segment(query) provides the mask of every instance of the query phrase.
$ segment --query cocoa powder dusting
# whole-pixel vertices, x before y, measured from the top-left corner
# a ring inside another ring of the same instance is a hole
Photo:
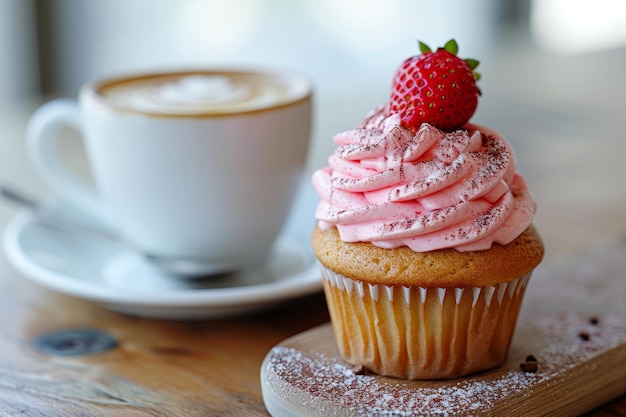
[[[419,212],[415,213],[415,217],[407,218],[390,222],[384,222],[380,232],[387,234],[397,230],[405,230],[403,231],[414,229],[419,230],[433,224],[436,224],[449,215],[453,210],[457,209],[459,205],[456,206],[439,209],[429,212],[423,214]]]
[[[463,200],[468,200],[479,194],[488,187],[495,185],[503,176],[511,162],[511,156],[506,147],[499,139],[490,136],[484,137],[484,151],[478,154],[481,161],[479,165],[479,169],[474,173],[468,182],[470,186],[468,191],[463,196]]]
[[[343,144],[336,150],[335,157],[342,159],[331,175],[330,205],[336,190],[347,193],[363,193],[358,198],[367,200],[370,191],[380,208],[387,204],[400,204],[405,201],[419,204],[422,197],[433,196],[425,201],[425,208],[432,210],[446,204],[460,204],[482,198],[501,181],[513,160],[505,140],[496,135],[489,135],[479,131],[472,132],[473,136],[466,130],[444,133],[434,128],[421,130],[415,134],[408,132],[387,119],[383,120],[375,127],[369,123],[373,120],[377,120],[380,115],[376,113],[364,124],[369,127],[356,129],[356,137],[338,137],[337,142]],[[515,207],[512,192],[504,193],[510,201],[500,201],[491,205],[491,209],[476,218],[457,223],[457,228],[440,237],[449,246],[482,238],[490,234]],[[431,215],[421,214],[405,220],[378,219],[375,223],[376,230],[382,232],[383,239],[404,239],[422,235],[430,230],[429,226],[441,221],[452,212],[446,211],[436,211]],[[470,142],[476,139],[476,132],[480,134],[482,146],[479,150],[475,143],[469,148]],[[437,193],[447,189],[451,190],[450,196],[443,197]],[[402,231],[413,233],[411,237]],[[405,154],[411,161],[405,161]],[[459,207],[446,207],[455,210]],[[354,215],[359,216],[356,209]],[[345,215],[344,220],[351,216]],[[350,219],[353,223],[356,217]]]

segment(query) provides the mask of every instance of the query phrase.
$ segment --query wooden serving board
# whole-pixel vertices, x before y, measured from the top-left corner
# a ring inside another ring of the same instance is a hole
[[[343,362],[338,352],[330,323],[322,325],[289,338],[273,348],[266,356],[261,369],[261,381],[264,403],[272,416],[419,416],[423,415],[478,416],[576,416],[593,409],[626,392],[626,244],[621,243],[608,250],[591,252],[559,262],[554,262],[537,271],[531,280],[507,361],[498,368],[456,380],[440,381],[410,381],[381,377]],[[525,372],[520,365],[533,355],[537,365],[536,373]]]

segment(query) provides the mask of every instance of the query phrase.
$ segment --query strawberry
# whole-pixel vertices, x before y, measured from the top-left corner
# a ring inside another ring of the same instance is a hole
[[[471,59],[464,60],[456,56],[458,49],[457,42],[453,39],[446,43],[443,48],[438,48],[434,53],[425,43],[419,42],[420,50],[423,54],[407,58],[396,71],[393,80],[390,98],[386,108],[386,114],[400,113],[403,124],[407,128],[417,130],[421,124],[427,122],[442,130],[449,131],[460,128],[468,122],[477,108],[480,91],[475,82],[480,78],[479,74],[473,71],[478,65],[478,61]]]

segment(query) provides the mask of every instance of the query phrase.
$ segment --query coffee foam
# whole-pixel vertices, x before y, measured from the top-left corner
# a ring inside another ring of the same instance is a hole
[[[108,84],[100,88],[99,94],[110,100],[118,107],[129,110],[154,114],[192,115],[201,114],[222,114],[237,113],[258,110],[284,104],[305,96],[307,84],[294,78],[282,78],[264,74],[242,73],[225,73],[193,73],[151,76],[142,78],[124,80]]]

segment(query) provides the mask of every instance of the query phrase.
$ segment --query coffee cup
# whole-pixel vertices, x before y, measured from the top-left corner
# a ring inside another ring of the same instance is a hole
[[[58,99],[45,104],[35,111],[27,126],[27,138],[30,157],[36,171],[60,198],[106,224],[113,224],[132,243],[150,255],[182,259],[194,266],[195,274],[209,274],[236,270],[256,265],[265,260],[288,214],[300,182],[310,137],[312,85],[304,75],[276,71],[202,70],[184,72],[154,73],[102,79],[87,84],[81,88],[78,100]],[[65,162],[60,145],[61,134],[66,127],[77,131],[82,138],[95,186],[84,179]]]

